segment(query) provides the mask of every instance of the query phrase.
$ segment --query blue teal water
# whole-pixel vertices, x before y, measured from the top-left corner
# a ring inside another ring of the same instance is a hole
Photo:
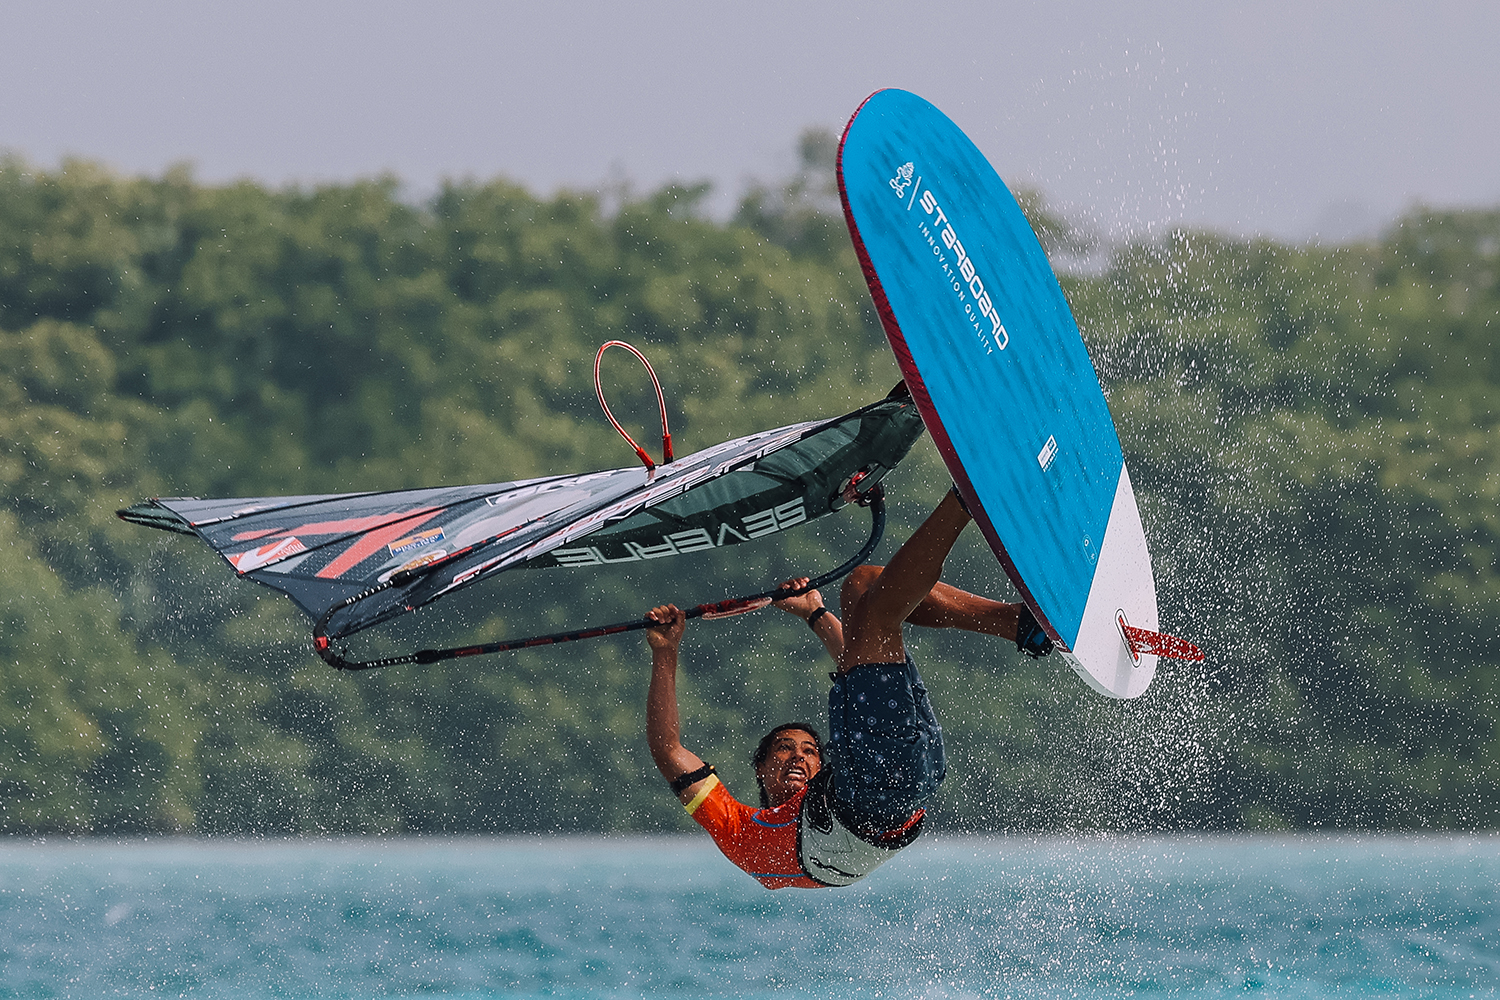
[[[1202,839],[931,839],[908,850],[861,885],[845,890],[766,892],[720,859],[704,838],[267,842],[0,842],[0,997],[594,997],[900,998],[1031,997],[1494,997],[1500,985],[1500,841],[1492,838]]]

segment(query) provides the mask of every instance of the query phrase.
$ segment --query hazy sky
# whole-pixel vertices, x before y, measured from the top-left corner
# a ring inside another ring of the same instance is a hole
[[[759,2],[747,4],[579,2],[281,2],[6,0],[0,20],[0,146],[48,168],[72,153],[136,173],[190,160],[203,181],[249,176],[272,182],[338,180],[394,171],[420,196],[446,176],[509,176],[542,193],[563,185],[591,190],[626,177],[643,189],[671,179],[713,179],[725,207],[751,177],[777,179],[793,169],[795,136],[808,125],[838,129],[868,92],[889,85],[913,90],[939,105],[971,135],[1007,180],[1039,186],[1056,206],[1115,235],[1183,221],[1294,238],[1368,231],[1418,199],[1439,205],[1500,204],[1500,9],[1496,0],[1319,2],[1314,0],[1111,2]]]

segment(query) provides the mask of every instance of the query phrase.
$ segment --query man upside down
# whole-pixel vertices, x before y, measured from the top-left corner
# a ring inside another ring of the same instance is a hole
[[[659,625],[646,631],[653,658],[647,706],[647,739],[654,761],[688,811],[732,862],[769,888],[845,886],[859,880],[921,835],[925,810],[947,773],[941,732],[921,678],[903,643],[903,625],[960,629],[1010,639],[1033,656],[1047,655],[1052,645],[1024,604],[1003,603],[959,590],[940,581],[944,561],[970,518],[956,492],[950,492],[885,567],[862,566],[847,577],[839,599],[847,623],[828,610],[817,590],[775,601],[775,606],[808,622],[838,666],[829,697],[829,739],[826,748],[814,726],[799,721],[779,725],[762,739],[752,758],[761,799],[758,810],[734,799],[709,765],[681,743],[676,688],[678,656],[686,618],[673,604],[653,608],[646,616]],[[782,585],[790,591],[807,585],[806,577]]]

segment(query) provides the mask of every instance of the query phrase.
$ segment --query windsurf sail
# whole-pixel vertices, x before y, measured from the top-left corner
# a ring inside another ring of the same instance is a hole
[[[220,554],[239,575],[285,594],[319,624],[320,635],[337,640],[394,618],[479,581],[510,570],[553,567],[587,568],[650,561],[717,550],[785,531],[868,496],[906,454],[924,428],[920,415],[908,396],[893,396],[833,419],[794,424],[728,441],[651,469],[639,467],[504,483],[367,493],[226,499],[168,498],[148,500],[117,512],[125,521],[199,537]]]

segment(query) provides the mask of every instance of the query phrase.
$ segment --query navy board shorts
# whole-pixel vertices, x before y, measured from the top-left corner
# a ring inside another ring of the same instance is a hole
[[[858,665],[845,674],[834,674],[829,699],[830,738],[827,753],[833,797],[844,813],[868,829],[889,830],[900,827],[931,800],[947,773],[941,730],[922,681],[909,654],[903,662]]]

